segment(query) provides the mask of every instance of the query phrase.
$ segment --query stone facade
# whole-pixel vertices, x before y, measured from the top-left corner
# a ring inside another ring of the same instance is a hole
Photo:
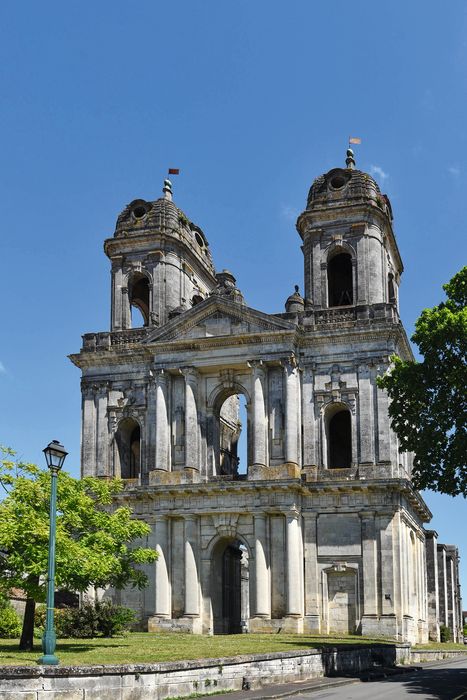
[[[399,453],[398,442],[389,425],[387,395],[377,387],[376,379],[389,368],[391,354],[410,359],[411,351],[397,311],[402,264],[393,231],[391,205],[370,176],[356,169],[350,151],[345,167],[332,170],[313,182],[305,209],[297,221],[304,257],[304,297],[297,290],[287,299],[284,313],[268,314],[248,307],[230,272],[215,273],[206,236],[172,201],[171,184],[165,181],[163,197],[153,202],[135,200],[119,216],[115,233],[104,245],[112,266],[111,332],[85,334],[81,352],[70,357],[82,371],[82,475],[121,476],[126,484],[120,499],[152,526],[148,542],[160,555],[148,572],[151,584],[142,592],[128,590],[114,595],[137,609],[148,630],[175,630],[205,633],[248,631],[333,632],[391,636],[398,640],[424,642],[429,637],[424,523],[432,516],[411,482],[411,455]],[[237,469],[237,442],[240,429],[247,432],[247,474]],[[246,398],[247,420],[241,425],[237,408],[240,394]],[[130,328],[137,309],[144,325]]]

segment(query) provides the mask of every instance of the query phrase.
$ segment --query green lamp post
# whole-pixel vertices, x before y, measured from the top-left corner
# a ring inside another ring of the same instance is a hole
[[[47,591],[46,623],[42,641],[43,656],[38,659],[38,664],[49,665],[58,665],[59,659],[55,656],[56,640],[56,636],[54,626],[54,600],[55,548],[56,524],[57,478],[57,476],[63,465],[65,458],[68,454],[62,445],[57,440],[53,440],[43,451],[46,457],[47,465],[51,472],[50,518],[48,564]]]

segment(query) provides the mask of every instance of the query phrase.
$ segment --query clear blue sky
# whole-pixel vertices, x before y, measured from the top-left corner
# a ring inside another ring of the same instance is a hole
[[[304,208],[308,189],[315,176],[343,163],[348,135],[360,136],[364,142],[356,150],[357,166],[372,173],[392,200],[397,238],[405,264],[401,296],[402,317],[410,335],[419,312],[442,299],[441,287],[466,261],[467,183],[467,5],[460,0],[440,4],[417,0],[387,3],[253,0],[113,1],[77,2],[3,0],[0,6],[0,155],[2,332],[0,346],[0,441],[17,449],[23,458],[42,463],[41,449],[53,438],[61,439],[70,452],[66,466],[77,475],[79,466],[80,397],[79,372],[65,356],[80,349],[82,333],[109,329],[109,264],[102,251],[102,240],[112,234],[117,215],[132,198],[158,198],[167,167],[180,167],[181,175],[174,181],[175,201],[206,232],[217,269],[231,269],[250,306],[278,313],[297,282],[302,288],[303,264],[294,218]],[[464,595],[467,600],[466,500],[426,494],[441,541],[458,543],[463,553]]]

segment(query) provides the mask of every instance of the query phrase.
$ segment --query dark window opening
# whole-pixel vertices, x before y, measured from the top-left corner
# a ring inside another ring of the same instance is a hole
[[[139,424],[133,419],[125,419],[120,424],[117,432],[116,437],[120,467],[120,477],[123,479],[134,479],[139,478],[141,470],[141,430]]]
[[[331,258],[328,264],[328,289],[329,307],[342,306],[353,304],[353,288],[352,265],[352,260],[350,255],[346,253],[340,253]]]
[[[229,634],[237,634],[241,633],[241,569],[242,551],[237,542],[227,546],[224,553],[222,563],[222,614],[224,626],[224,633]]]
[[[203,301],[203,297],[201,295],[197,295],[195,294],[192,298],[192,306],[194,306],[202,302]]]
[[[143,275],[139,274],[133,277],[129,291],[129,299],[132,310],[132,326],[134,321],[138,322],[137,315],[133,315],[133,309],[137,309],[141,315],[141,320],[139,320],[139,324],[145,326],[149,325],[149,309],[150,305],[149,300],[150,294],[148,278]]]
[[[395,303],[396,299],[394,280],[394,276],[391,272],[388,277],[388,297],[389,303]]]
[[[351,427],[351,419],[350,412],[344,409],[336,413],[330,418],[328,426],[329,461],[328,468],[350,468],[352,460]]]

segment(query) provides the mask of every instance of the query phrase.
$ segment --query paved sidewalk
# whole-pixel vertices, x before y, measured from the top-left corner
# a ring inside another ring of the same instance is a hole
[[[409,673],[418,670],[420,666],[406,666],[402,667],[397,667],[373,669],[364,672],[356,676],[323,677],[284,684],[273,684],[259,689],[236,691],[224,694],[215,694],[215,700],[271,700],[301,693],[321,690],[349,684],[379,680],[398,674]]]

